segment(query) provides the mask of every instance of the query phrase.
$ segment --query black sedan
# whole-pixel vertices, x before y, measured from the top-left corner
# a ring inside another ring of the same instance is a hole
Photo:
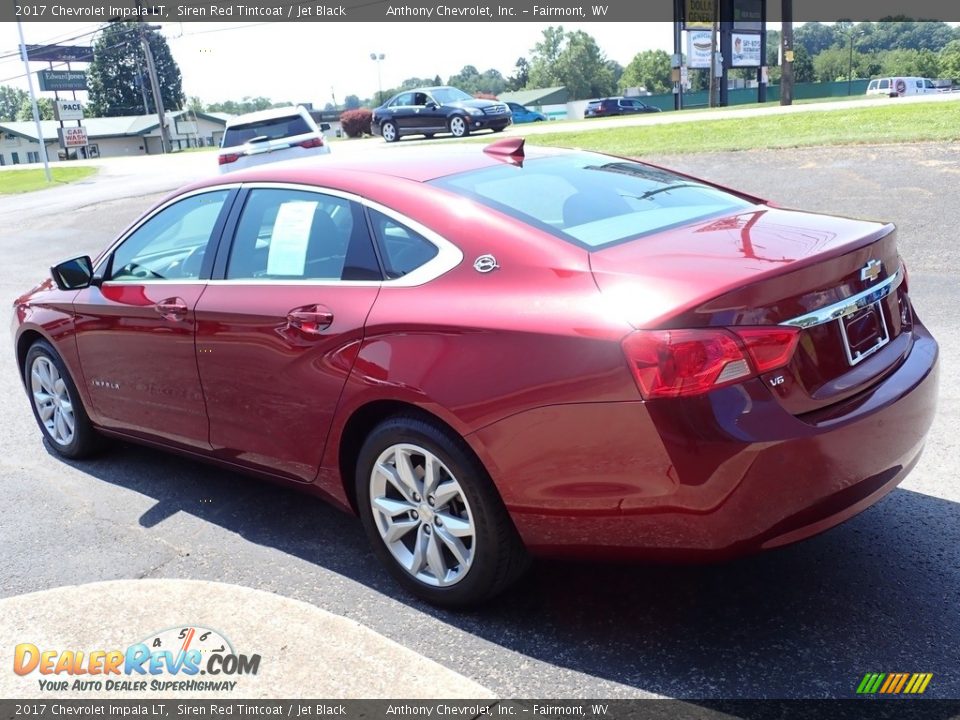
[[[455,137],[463,137],[474,131],[487,129],[500,132],[512,123],[512,116],[509,107],[503,102],[475,98],[454,87],[442,86],[407,90],[398,93],[373,111],[371,133],[380,135],[388,142],[394,142],[407,135],[423,135],[430,138],[439,133],[449,133]]]
[[[599,117],[605,117],[632,114],[660,112],[660,108],[647,104],[632,98],[615,97],[606,98],[590,102],[584,112],[584,118]]]

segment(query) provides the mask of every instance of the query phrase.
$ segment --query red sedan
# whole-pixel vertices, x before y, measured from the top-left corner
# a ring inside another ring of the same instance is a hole
[[[934,414],[939,347],[914,313],[893,225],[782,210],[759,199],[636,161],[582,152],[539,149],[524,154],[522,140],[504,140],[486,147],[403,150],[244,171],[187,187],[148,211],[95,260],[80,257],[52,268],[52,277],[14,302],[17,362],[41,432],[52,449],[69,458],[87,456],[111,436],[148,443],[300,487],[359,515],[377,554],[405,587],[432,602],[455,605],[479,602],[502,590],[524,570],[529,554],[640,557],[700,561],[785,545],[830,528],[872,505],[901,482],[917,461]]]

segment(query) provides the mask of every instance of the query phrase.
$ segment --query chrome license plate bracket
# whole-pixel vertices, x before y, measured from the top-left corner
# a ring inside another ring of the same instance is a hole
[[[889,343],[890,336],[882,306],[882,301],[877,301],[855,312],[838,319],[842,342],[847,359],[851,367],[858,364]]]

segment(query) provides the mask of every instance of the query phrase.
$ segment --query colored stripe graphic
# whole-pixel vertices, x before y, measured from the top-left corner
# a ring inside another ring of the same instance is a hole
[[[924,693],[932,678],[932,673],[866,673],[857,688],[856,694],[920,694]]]

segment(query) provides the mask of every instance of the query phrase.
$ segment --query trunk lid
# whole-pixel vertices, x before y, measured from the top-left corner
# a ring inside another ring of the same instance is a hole
[[[636,328],[657,329],[791,324],[802,329],[797,349],[788,367],[763,377],[784,406],[796,416],[819,411],[865,390],[890,372],[910,349],[910,314],[893,225],[763,207],[634,240],[590,253],[591,264],[600,293]]]

